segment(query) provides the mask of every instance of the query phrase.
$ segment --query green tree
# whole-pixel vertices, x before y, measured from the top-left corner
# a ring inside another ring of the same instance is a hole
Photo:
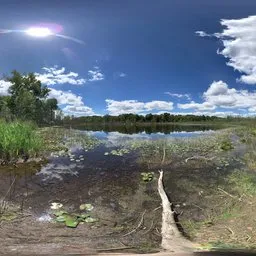
[[[11,83],[9,90],[10,95],[8,99],[7,105],[12,115],[19,119],[24,120],[30,120],[34,121],[39,124],[52,122],[54,118],[54,111],[58,109],[57,103],[57,99],[49,99],[47,98],[49,94],[50,90],[47,86],[43,86],[40,81],[36,78],[35,74],[31,73],[25,74],[23,75],[17,71],[13,71],[11,76],[6,79]]]

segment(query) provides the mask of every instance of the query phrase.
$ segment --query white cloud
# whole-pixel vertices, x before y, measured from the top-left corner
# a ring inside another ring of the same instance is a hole
[[[144,103],[144,107],[146,111],[159,110],[172,110],[173,108],[173,102],[159,101],[150,101],[152,102],[148,102]]]
[[[208,89],[203,95],[205,101],[217,107],[228,108],[232,108],[236,109],[241,108],[248,108],[252,107],[256,105],[256,92],[250,92],[247,90],[238,90],[234,88],[229,88],[227,84],[222,81],[217,81],[219,82],[213,82]]]
[[[51,88],[48,98],[56,98],[58,102],[58,104],[62,109],[65,115],[83,116],[94,115],[96,114],[91,110],[93,109],[89,107],[84,105],[83,99],[82,97],[75,94],[70,91],[66,91],[58,90]]]
[[[11,85],[11,83],[7,81],[1,80],[0,81],[0,96],[5,96],[9,94],[8,92],[9,88]]]
[[[201,31],[196,31],[195,34],[201,37],[213,37],[214,35],[206,33],[207,32]]]
[[[210,116],[225,117],[230,116],[241,116],[241,115],[235,112],[231,111],[212,111],[214,112],[208,111],[197,111],[195,112],[176,112],[172,114],[177,115],[192,115],[203,116],[201,115]],[[248,115],[243,115],[246,116]]]
[[[236,70],[242,73],[241,77],[236,80],[248,84],[256,84],[256,16],[248,16],[250,17],[239,19],[224,19],[219,23],[226,28],[220,33],[216,33],[211,36],[219,38],[223,43],[223,50],[218,50],[218,54],[222,55],[228,59],[227,65],[232,67]],[[200,36],[209,36],[208,34],[202,31],[195,32]]]
[[[83,106],[83,104],[82,97],[75,94],[74,93],[60,90],[55,90],[57,89],[50,88],[51,91],[50,92],[48,98],[56,98],[58,102],[59,105],[68,105],[79,106]]]
[[[64,67],[60,68],[57,67],[59,66],[55,66],[53,67],[43,67],[42,70],[44,70],[44,73],[35,73],[36,76],[38,80],[39,80],[44,84],[48,86],[59,84],[64,84],[81,85],[86,83],[86,80],[83,78],[79,78],[79,77],[78,73],[72,72],[65,72],[65,68]]]
[[[116,79],[123,78],[127,77],[127,74],[123,72],[117,72],[119,71],[113,73],[113,78]]]
[[[108,112],[112,115],[116,115],[123,114],[127,113],[142,114],[149,111],[165,110],[170,111],[173,109],[173,102],[159,101],[144,102],[140,102],[136,100],[131,100],[117,101],[109,99],[106,99],[107,107]]]
[[[187,98],[189,101],[191,98],[190,94],[182,94],[167,92],[164,93],[166,94],[173,97],[182,98]]]
[[[238,90],[234,88],[229,88],[225,82],[221,81],[214,81],[209,87],[206,92],[203,93],[203,98],[204,102],[200,103],[196,103],[193,101],[187,104],[178,104],[178,108],[183,109],[194,109],[198,111],[209,111],[214,110],[217,108],[241,110],[246,110],[253,111],[256,106],[256,91],[250,92],[247,90]]]
[[[120,74],[119,72],[119,77],[126,77],[128,75],[122,72]]]
[[[178,108],[183,109],[194,109],[198,111],[202,111],[213,110],[216,108],[215,106],[207,102],[199,103],[197,103],[193,101],[189,102],[191,103],[181,104],[177,104]]]
[[[70,105],[63,108],[64,113],[68,115],[82,116],[86,116],[95,115],[95,114],[92,109],[93,108],[91,108],[87,106],[70,106]]]
[[[101,69],[100,71],[99,67],[95,66],[94,69],[95,70],[89,70],[88,73],[89,79],[87,80],[91,82],[96,81],[100,81],[105,79],[103,78],[105,78],[103,73],[101,73]]]
[[[205,97],[216,96],[220,95],[227,94],[229,89],[228,90],[228,85],[224,82],[220,80],[221,81],[214,81],[210,86],[206,92],[204,94]]]

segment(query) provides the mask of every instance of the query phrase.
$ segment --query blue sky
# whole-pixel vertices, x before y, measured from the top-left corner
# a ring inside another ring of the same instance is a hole
[[[256,94],[255,90],[256,78],[256,0],[217,0],[213,1],[199,0],[133,0],[125,1],[115,0],[31,1],[27,0],[21,1],[2,0],[0,11],[0,74],[7,75],[14,69],[23,72],[35,72],[40,80],[52,89],[50,96],[58,98],[60,107],[67,114],[82,115],[136,113],[140,114],[165,112],[203,114],[224,116],[229,115],[254,115],[256,108]],[[46,37],[34,37],[25,32],[30,28],[47,28],[53,33]],[[0,95],[7,95],[9,84],[0,79]],[[70,38],[59,37],[55,34],[67,36]],[[79,39],[85,43],[78,42],[74,39]]]

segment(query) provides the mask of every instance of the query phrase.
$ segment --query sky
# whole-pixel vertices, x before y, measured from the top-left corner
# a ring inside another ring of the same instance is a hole
[[[14,69],[23,73],[34,72],[39,80],[51,89],[49,98],[54,97],[58,100],[59,106],[65,114],[78,116],[132,113],[138,114],[159,113],[209,115],[225,116],[230,115],[255,116],[256,109],[256,0],[135,0],[124,1],[116,0],[50,0],[25,1],[0,0],[0,78],[0,95],[7,95],[10,84],[3,79]],[[47,30],[45,36],[36,34],[38,28]]]

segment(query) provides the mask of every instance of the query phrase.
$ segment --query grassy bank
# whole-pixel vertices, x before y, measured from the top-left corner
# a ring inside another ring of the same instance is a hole
[[[4,163],[12,161],[15,161],[20,158],[25,159],[32,157],[36,157],[39,153],[43,146],[43,142],[37,134],[36,132],[36,128],[33,124],[16,121],[14,122],[8,123],[1,121],[0,124],[0,162]]]

